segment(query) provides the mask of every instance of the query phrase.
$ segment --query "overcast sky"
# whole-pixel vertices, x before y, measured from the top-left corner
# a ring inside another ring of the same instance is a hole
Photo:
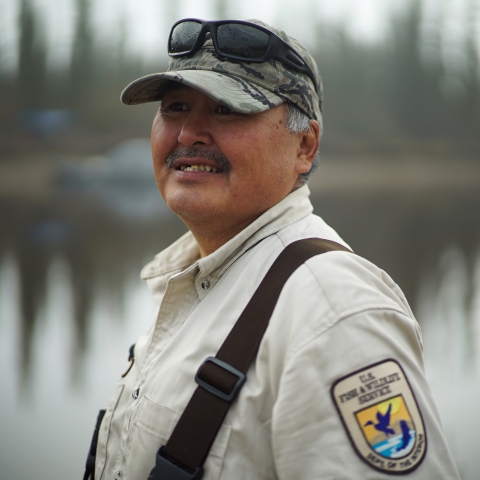
[[[228,1],[227,15],[231,18],[258,18],[282,28],[308,45],[311,44],[314,21],[319,18],[327,22],[345,25],[349,33],[358,41],[373,42],[381,40],[388,26],[387,20],[392,11],[405,8],[412,0],[242,0]],[[128,53],[142,56],[146,61],[165,54],[167,37],[172,18],[195,17],[210,19],[214,17],[213,5],[216,0],[90,0],[93,11],[95,40],[104,45],[116,42],[123,28],[126,33],[126,44]],[[49,63],[53,67],[64,64],[70,55],[71,37],[74,21],[73,0],[32,0],[44,19],[50,54]],[[0,61],[3,68],[14,69],[17,57],[17,36],[18,0],[0,0]],[[423,0],[425,14],[435,17],[443,9],[448,35],[461,39],[466,19],[466,7],[469,1],[479,6],[480,0]]]

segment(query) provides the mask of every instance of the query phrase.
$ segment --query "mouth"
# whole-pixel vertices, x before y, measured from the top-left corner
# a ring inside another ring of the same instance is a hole
[[[222,153],[199,150],[183,147],[168,156],[167,161],[166,160],[167,167],[172,168],[177,171],[188,172],[206,173],[213,174],[229,173],[231,168],[230,162],[228,160]]]
[[[176,168],[176,170],[184,171],[189,172],[203,171],[213,173],[222,173],[222,169],[218,167],[209,165],[201,164],[194,164],[192,165],[182,165]]]

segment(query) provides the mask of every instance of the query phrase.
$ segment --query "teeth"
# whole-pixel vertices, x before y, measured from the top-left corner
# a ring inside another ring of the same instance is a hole
[[[180,168],[181,171],[205,171],[215,173],[217,173],[219,168],[201,164],[199,165],[192,165],[190,166],[186,165],[182,165]]]

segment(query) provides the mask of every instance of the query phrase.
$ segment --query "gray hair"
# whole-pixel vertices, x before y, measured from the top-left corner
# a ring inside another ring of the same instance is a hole
[[[302,133],[306,133],[310,131],[310,118],[296,106],[290,102],[285,102],[286,120],[286,127],[289,132],[293,134]],[[301,186],[307,183],[311,174],[315,171],[319,163],[319,150],[317,153],[309,171],[301,174],[302,179]]]

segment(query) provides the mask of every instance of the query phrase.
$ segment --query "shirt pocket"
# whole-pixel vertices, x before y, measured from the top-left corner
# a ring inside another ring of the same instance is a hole
[[[181,413],[157,402],[145,395],[141,411],[133,428],[132,441],[127,459],[125,480],[146,480],[155,464],[156,453],[161,446],[165,445],[180,417]],[[203,480],[217,480],[220,475],[231,431],[231,425],[222,424],[204,466],[205,472]]]

